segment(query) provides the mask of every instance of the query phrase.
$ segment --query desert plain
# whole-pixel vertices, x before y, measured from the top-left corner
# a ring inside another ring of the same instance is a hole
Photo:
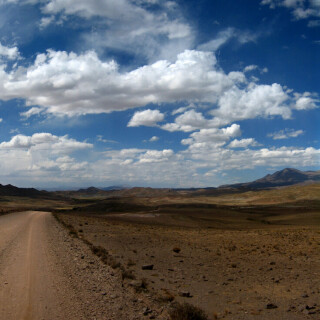
[[[208,319],[320,319],[320,184],[307,185],[298,185],[268,190],[231,193],[212,195],[205,191],[201,192],[158,190],[140,188],[113,192],[107,195],[76,193],[63,199],[59,193],[54,198],[42,199],[22,197],[3,197],[1,202],[0,235],[0,319],[190,319],[185,317],[175,318],[172,310],[187,303],[203,310]]]

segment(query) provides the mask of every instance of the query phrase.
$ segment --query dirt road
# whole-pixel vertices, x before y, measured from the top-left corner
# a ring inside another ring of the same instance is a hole
[[[28,212],[14,213],[0,217],[0,319],[12,320],[47,319],[141,319],[144,308],[155,308],[149,300],[138,299],[130,290],[123,288],[117,272],[102,264],[98,258],[91,254],[90,250],[80,240],[70,238],[65,230],[58,224],[50,213],[29,211]]]

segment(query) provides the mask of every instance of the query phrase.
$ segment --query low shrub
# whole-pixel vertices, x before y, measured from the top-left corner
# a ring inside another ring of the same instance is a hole
[[[170,313],[170,319],[173,320],[208,320],[208,317],[203,310],[197,307],[187,303],[181,304],[177,303],[173,308]]]

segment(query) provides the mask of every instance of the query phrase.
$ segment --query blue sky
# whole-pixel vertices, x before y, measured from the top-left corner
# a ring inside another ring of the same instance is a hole
[[[243,0],[236,3],[230,0],[169,1],[159,0],[19,0],[0,0],[0,183],[42,188],[68,188],[117,185],[163,187],[204,187],[252,180],[285,167],[293,167],[303,170],[318,170],[320,157],[319,138],[319,96],[320,0]]]

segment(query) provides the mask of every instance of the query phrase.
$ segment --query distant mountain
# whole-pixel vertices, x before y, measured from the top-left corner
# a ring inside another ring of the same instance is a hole
[[[40,191],[36,189],[32,188],[21,188],[14,186],[10,184],[6,185],[1,185],[0,183],[0,196],[9,196],[28,197],[34,198],[45,197],[51,197],[49,193],[45,191]]]
[[[223,185],[218,188],[250,189],[262,189],[275,187],[286,186],[310,182],[315,182],[320,181],[320,171],[302,171],[295,169],[291,168],[287,168],[280,171],[278,171],[272,174],[269,174],[264,177],[254,181],[245,183],[241,183],[229,185]]]
[[[122,190],[130,188],[129,186],[108,186],[110,187],[99,188],[102,190],[107,191]]]
[[[95,187],[91,186],[91,187],[84,189],[80,189],[75,192],[80,193],[92,195],[95,194],[102,192],[100,191],[102,190]]]

